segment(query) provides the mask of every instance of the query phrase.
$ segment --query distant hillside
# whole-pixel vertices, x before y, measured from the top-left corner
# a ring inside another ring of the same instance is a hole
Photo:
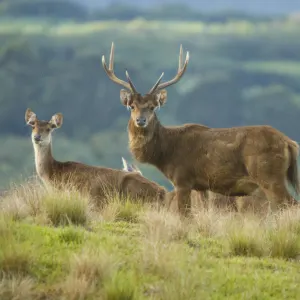
[[[295,11],[300,11],[300,0],[267,0],[263,1],[259,0],[216,0],[212,1],[202,0],[176,0],[178,1],[170,0],[110,0],[72,0],[89,6],[90,7],[97,7],[104,6],[115,3],[119,3],[128,5],[151,6],[164,4],[177,3],[183,3],[191,6],[205,12],[212,11],[219,11],[230,10],[239,11],[258,14],[266,14],[270,15],[277,14],[275,15],[291,13]]]

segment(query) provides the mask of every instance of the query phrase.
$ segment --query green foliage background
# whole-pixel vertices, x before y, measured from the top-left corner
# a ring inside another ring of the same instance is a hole
[[[55,112],[64,113],[64,125],[54,135],[54,154],[57,160],[76,160],[91,164],[121,168],[121,155],[131,160],[127,147],[127,135],[126,128],[129,114],[119,101],[120,87],[110,81],[101,66],[101,57],[104,53],[108,59],[111,42],[115,41],[115,73],[124,79],[126,67],[140,92],[145,93],[152,86],[161,72],[165,72],[165,79],[172,77],[176,73],[179,46],[182,42],[184,50],[190,50],[190,62],[184,78],[176,85],[169,88],[167,105],[158,112],[162,123],[170,125],[195,122],[214,127],[224,127],[257,124],[270,124],[296,140],[300,140],[299,126],[300,104],[300,43],[299,18],[287,16],[283,18],[267,19],[229,14],[204,16],[199,13],[187,13],[181,18],[180,12],[183,8],[164,9],[162,14],[139,11],[128,16],[129,7],[109,7],[110,16],[103,11],[91,12],[76,4],[64,0],[30,1],[20,0],[12,2],[1,0],[0,5],[0,160],[0,187],[5,188],[10,182],[20,180],[34,171],[33,151],[30,139],[30,130],[25,126],[24,115],[26,108],[30,107],[42,119],[50,119]],[[139,165],[146,176],[170,187],[162,175],[151,166]]]

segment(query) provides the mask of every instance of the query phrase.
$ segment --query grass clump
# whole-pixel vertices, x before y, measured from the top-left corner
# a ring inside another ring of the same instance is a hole
[[[270,256],[273,257],[287,259],[295,259],[299,257],[300,255],[300,242],[299,237],[295,233],[290,231],[286,229],[280,229],[278,230],[274,230],[269,233],[269,238]]]
[[[113,195],[106,203],[106,204],[102,210],[101,213],[102,216],[105,221],[123,221],[133,223],[137,223],[139,218],[139,216],[144,207],[142,203],[138,200],[135,201],[130,199],[126,197],[122,197],[117,195]]]
[[[265,236],[265,230],[259,226],[259,220],[250,214],[247,218],[234,219],[229,223],[227,225],[227,238],[229,246],[230,251],[233,255],[242,256],[253,256],[260,257],[266,254],[267,246],[268,248],[267,242]]]
[[[228,240],[231,253],[234,255],[243,256],[255,256],[260,257],[264,255],[264,246],[260,238],[259,238],[254,234],[249,233],[244,230],[239,230],[237,229],[229,234]]]
[[[104,289],[104,299],[107,300],[133,300],[138,299],[136,294],[136,290],[138,286],[138,285],[133,274],[124,273],[121,271],[116,273],[114,277],[110,281],[105,284]]]
[[[0,271],[1,271],[7,274],[28,274],[30,269],[30,265],[32,261],[32,256],[28,248],[23,248],[25,247],[20,248],[17,242],[12,239],[6,240],[1,239],[0,242],[1,243],[0,250]]]
[[[17,230],[15,221],[10,217],[6,216],[2,214],[0,217],[0,275],[1,271],[7,274],[25,274],[29,273],[30,264],[32,259],[31,253],[26,245],[19,247],[18,238],[16,235]]]
[[[78,244],[82,244],[84,240],[84,233],[76,228],[77,227],[65,227],[60,233],[59,231],[58,237],[59,241],[65,243],[69,244],[72,243]]]
[[[54,226],[64,226],[72,224],[75,225],[86,225],[88,221],[89,211],[89,198],[84,196],[78,192],[70,190],[64,191],[54,191],[44,196],[45,211],[49,219]]]

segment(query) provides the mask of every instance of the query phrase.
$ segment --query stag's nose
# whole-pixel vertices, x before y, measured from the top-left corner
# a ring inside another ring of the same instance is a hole
[[[42,141],[41,140],[41,135],[39,134],[35,134],[34,137],[33,137],[36,142]]]
[[[136,121],[137,125],[141,127],[145,126],[146,122],[146,118],[144,117],[140,117],[136,119]]]

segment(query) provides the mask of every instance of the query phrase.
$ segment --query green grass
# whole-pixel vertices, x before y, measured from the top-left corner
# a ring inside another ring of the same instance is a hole
[[[33,212],[27,208],[20,218],[15,218],[11,208],[2,202],[0,218],[0,299],[180,299],[297,299],[300,291],[299,254],[300,231],[299,233],[300,210],[291,210],[274,215],[268,215],[262,220],[255,216],[220,212],[212,209],[200,212],[191,219],[181,219],[177,214],[140,205],[129,201],[121,202],[117,199],[112,199],[103,210],[87,214],[84,223],[53,224],[53,222],[37,222],[38,218],[32,218]],[[36,187],[37,202],[46,198],[42,191]],[[56,204],[58,195],[54,193],[46,199]],[[73,215],[81,215],[75,198]],[[44,213],[42,209],[36,215],[42,214],[44,219]],[[23,205],[28,202],[23,195]],[[57,210],[64,210],[64,206],[59,206]],[[72,205],[67,206],[72,212]],[[10,195],[9,201],[15,199]],[[21,203],[20,199],[15,208]]]

